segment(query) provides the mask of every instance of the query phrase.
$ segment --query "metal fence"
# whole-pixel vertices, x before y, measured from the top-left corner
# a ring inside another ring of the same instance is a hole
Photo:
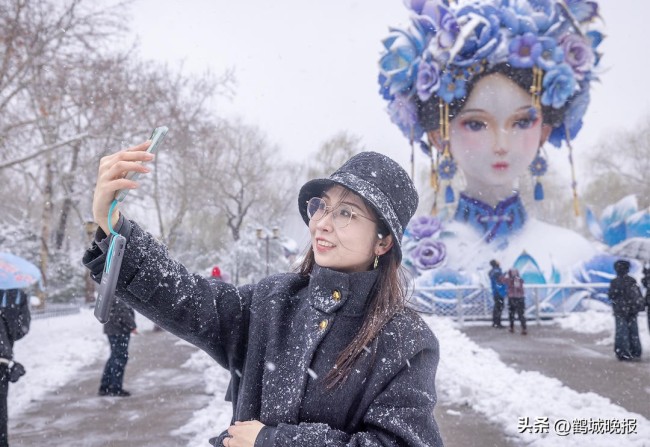
[[[412,289],[409,306],[422,313],[453,317],[460,322],[476,320],[491,320],[494,303],[491,288],[481,285],[453,286],[451,285]],[[581,284],[537,284],[524,286],[526,318],[537,321],[566,315],[571,312],[583,311],[594,306],[610,306],[607,294],[609,283],[583,283]],[[67,303],[49,303],[43,308],[32,308],[31,312],[34,319],[53,317],[79,313],[81,308],[90,305],[80,300]]]
[[[545,319],[566,315],[571,312],[583,311],[589,308],[609,306],[610,302],[607,296],[608,283],[582,283],[580,284],[543,284],[525,285],[525,309],[527,318],[539,321]],[[454,317],[458,321],[491,319],[494,302],[491,289],[482,285],[469,285],[465,286],[439,286],[413,289],[409,305],[416,310],[423,313]]]
[[[37,307],[32,307],[30,310],[32,319],[37,319],[61,316],[79,313],[81,308],[88,305],[82,302],[73,301],[68,303],[47,303],[45,307],[41,308]]]

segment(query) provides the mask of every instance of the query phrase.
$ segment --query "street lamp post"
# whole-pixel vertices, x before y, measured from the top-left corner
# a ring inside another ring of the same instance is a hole
[[[279,234],[279,228],[274,226],[269,234],[268,230],[261,228],[257,228],[256,233],[258,240],[265,240],[265,250],[266,272],[266,276],[270,275],[269,274],[269,241],[272,239],[279,239],[280,235]]]

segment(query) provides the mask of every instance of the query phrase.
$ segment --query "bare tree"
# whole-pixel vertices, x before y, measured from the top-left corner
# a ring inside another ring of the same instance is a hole
[[[361,137],[351,134],[345,130],[339,132],[323,142],[312,159],[307,162],[308,167],[307,172],[308,178],[314,178],[327,177],[352,156],[364,150]]]
[[[650,116],[646,116],[641,125],[631,130],[621,131],[612,135],[594,148],[589,159],[590,173],[590,180],[584,196],[586,201],[595,207],[602,210],[606,206],[613,203],[630,194],[635,194],[638,198],[640,207],[644,208],[650,205],[650,158],[648,154],[650,150]]]
[[[289,165],[278,157],[279,150],[268,142],[267,138],[258,128],[246,125],[237,120],[231,123],[222,123],[215,140],[205,142],[203,162],[198,166],[203,185],[201,189],[205,203],[222,213],[227,227],[234,241],[238,241],[247,218],[260,220],[261,224],[270,226],[282,219],[291,203],[288,199],[292,185]]]

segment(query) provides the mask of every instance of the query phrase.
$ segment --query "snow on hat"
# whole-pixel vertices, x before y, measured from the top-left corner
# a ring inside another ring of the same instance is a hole
[[[313,197],[320,197],[324,191],[335,185],[340,185],[359,195],[367,202],[390,231],[393,236],[399,260],[401,257],[401,241],[404,230],[417,208],[418,202],[418,195],[414,185],[406,171],[396,162],[383,154],[367,151],[353,156],[328,178],[324,179],[315,179],[308,182],[301,188],[298,198],[299,209],[305,223],[309,225],[309,217],[307,213],[307,201]]]

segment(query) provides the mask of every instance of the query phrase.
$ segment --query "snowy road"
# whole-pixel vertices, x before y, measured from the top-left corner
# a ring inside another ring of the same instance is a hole
[[[650,355],[650,338],[647,327],[641,324],[645,358],[641,363],[620,363],[613,359],[611,315],[591,313],[573,316],[552,325],[531,325],[528,337],[476,325],[459,326],[448,319],[425,318],[440,339],[441,359],[437,381],[440,402],[436,413],[446,445],[456,447],[481,445],[502,447],[519,446],[650,446]],[[42,444],[91,447],[98,446],[207,446],[206,440],[228,424],[231,406],[222,400],[229,378],[207,355],[166,333],[153,333],[149,322],[138,316],[141,335],[132,338],[131,357],[124,386],[135,394],[126,400],[96,397],[97,384],[108,350],[105,339],[90,310],[83,310],[80,314],[34,321],[29,335],[16,344],[16,358],[25,364],[28,374],[10,388],[10,438],[12,446],[29,446]],[[558,420],[635,420],[635,434],[556,434],[554,423]],[[522,432],[520,418],[527,418],[533,423],[538,417],[548,417],[549,429],[536,423],[534,433]],[[562,327],[580,328],[581,333]]]

